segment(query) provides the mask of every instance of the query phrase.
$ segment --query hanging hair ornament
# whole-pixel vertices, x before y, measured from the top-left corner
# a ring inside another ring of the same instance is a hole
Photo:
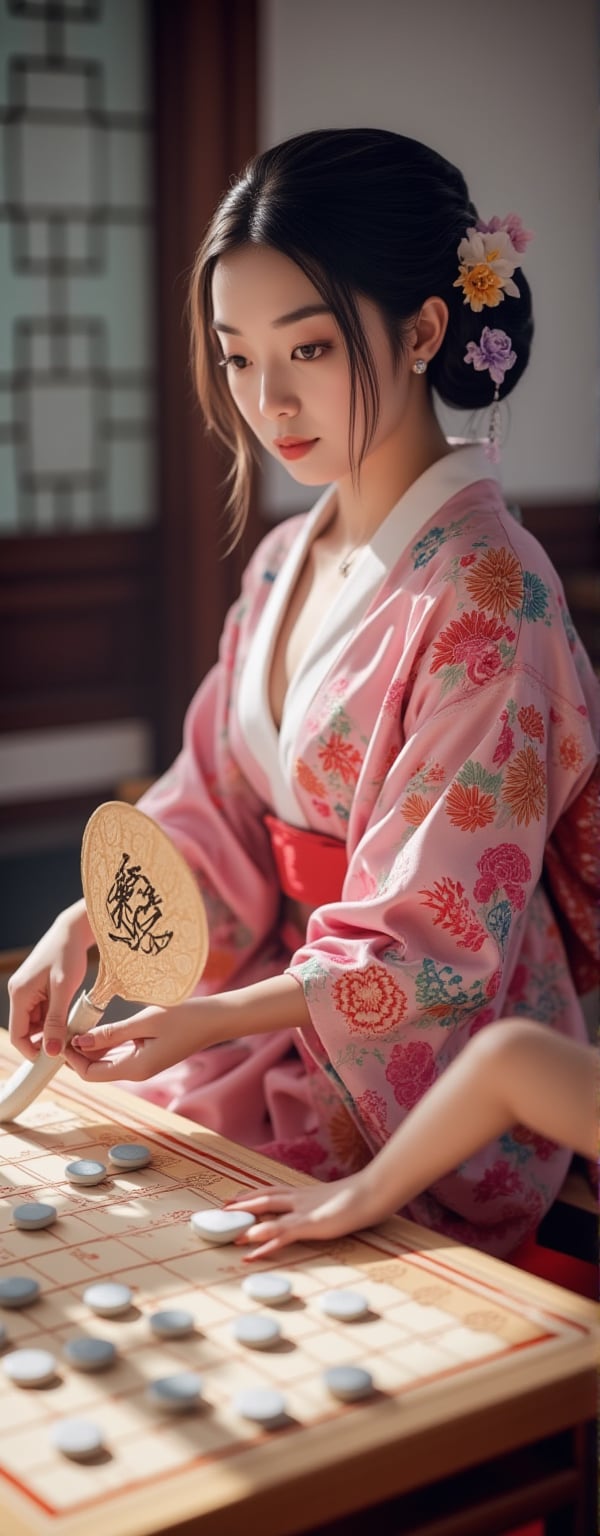
[[[505,374],[516,363],[517,353],[512,349],[511,338],[502,330],[485,326],[482,331],[480,344],[469,342],[464,358],[465,362],[473,365],[476,371],[488,370],[495,387],[488,427],[488,439],[485,451],[491,462],[499,462],[500,418],[499,387],[503,381]]]
[[[513,213],[501,220],[495,215],[487,225],[480,221],[468,230],[458,247],[459,275],[453,286],[463,289],[463,302],[478,314],[488,307],[496,307],[507,297],[520,297],[520,291],[513,279],[513,273],[520,264],[520,258],[533,234],[524,229],[520,217]],[[486,455],[493,462],[499,461],[500,421],[499,389],[507,371],[514,366],[517,356],[509,336],[505,331],[484,325],[479,343],[469,342],[463,361],[473,365],[476,371],[488,370],[495,387],[489,422]]]

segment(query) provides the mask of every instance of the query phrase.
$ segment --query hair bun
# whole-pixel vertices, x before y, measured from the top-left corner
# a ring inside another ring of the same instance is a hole
[[[479,346],[484,327],[503,329],[509,337],[516,359],[498,386],[498,397],[502,399],[509,395],[518,382],[528,363],[534,328],[530,287],[522,269],[517,268],[518,298],[506,295],[500,304],[475,312],[465,300],[461,290],[453,286],[442,294],[448,304],[449,318],[447,330],[441,347],[429,366],[429,376],[432,386],[446,405],[460,409],[471,410],[489,406],[494,398],[496,386],[488,370],[478,371],[466,361],[467,348],[471,342]]]

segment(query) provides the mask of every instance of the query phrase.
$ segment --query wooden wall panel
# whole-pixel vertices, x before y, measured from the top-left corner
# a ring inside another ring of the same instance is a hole
[[[232,178],[256,150],[257,82],[257,5],[251,0],[154,0],[156,71],[158,204],[159,208],[159,378],[162,445],[161,482],[160,561],[163,607],[158,761],[162,769],[179,749],[183,713],[197,686],[215,660],[225,613],[239,591],[241,572],[263,529],[253,509],[241,546],[225,559],[227,523],[224,511],[226,463],[207,436],[195,398],[188,364],[189,336],[184,318],[189,272],[208,221]]]
[[[0,730],[4,732],[53,728],[135,717],[152,718],[157,710],[157,680],[159,640],[157,617],[156,530],[56,535],[2,539],[0,562]]]
[[[561,578],[572,619],[596,669],[600,671],[600,522],[597,507],[590,503],[563,504],[551,506],[540,504],[521,506],[524,525],[536,536],[547,552]]]
[[[188,338],[184,314],[188,273],[205,226],[221,194],[256,147],[257,4],[255,0],[150,0],[156,128],[155,176],[158,217],[155,325],[159,342],[158,521],[155,529],[3,538],[0,545],[0,732],[41,731],[137,717],[149,722],[156,740],[154,771],[165,766],[179,748],[184,707],[215,658],[224,617],[239,588],[241,570],[263,529],[253,512],[244,541],[234,557],[224,560],[224,464],[206,438],[194,396],[188,365]],[[0,807],[0,825],[43,815],[43,804]],[[60,811],[60,801],[46,803],[49,821]]]

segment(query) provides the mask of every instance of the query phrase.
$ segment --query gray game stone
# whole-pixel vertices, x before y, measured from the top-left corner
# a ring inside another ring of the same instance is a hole
[[[74,1185],[93,1186],[103,1182],[107,1176],[107,1168],[102,1162],[91,1159],[78,1159],[65,1165],[65,1173],[68,1180]]]
[[[38,1282],[32,1278],[23,1276],[12,1276],[0,1281],[0,1305],[6,1308],[16,1309],[27,1306],[37,1299],[40,1293],[40,1287]]]
[[[116,1144],[108,1150],[109,1161],[114,1168],[120,1171],[131,1171],[140,1169],[150,1163],[151,1159],[150,1149],[140,1144],[126,1143],[122,1144]]]
[[[113,1342],[104,1339],[83,1335],[72,1338],[65,1343],[63,1353],[69,1364],[76,1369],[85,1372],[97,1372],[106,1369],[114,1363],[117,1357],[117,1352]]]
[[[57,1211],[54,1205],[36,1202],[29,1202],[13,1207],[12,1218],[16,1226],[21,1229],[31,1230],[45,1228],[52,1224],[57,1219]]]
[[[147,1395],[154,1405],[173,1412],[185,1412],[197,1406],[202,1397],[203,1381],[199,1375],[193,1372],[180,1372],[155,1380],[149,1385]]]

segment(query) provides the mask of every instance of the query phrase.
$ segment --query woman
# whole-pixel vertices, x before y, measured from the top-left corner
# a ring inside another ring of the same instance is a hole
[[[450,448],[436,419],[431,390],[456,407],[491,406],[489,452],[497,453],[498,407],[527,366],[532,330],[530,293],[520,262],[529,236],[515,215],[482,226],[460,173],[431,149],[379,129],[305,134],[259,156],[228,191],[213,218],[193,270],[190,305],[196,378],[208,425],[233,452],[232,503],[242,521],[256,440],[306,486],[332,483],[309,514],[273,529],[256,551],[224,628],[219,661],[189,706],[182,754],[141,805],[164,826],[197,874],[209,917],[212,955],[196,998],[172,1010],[147,1009],[122,1025],[101,1026],[68,1052],[73,1067],[93,1080],[153,1080],[138,1092],[328,1180],[366,1163],[475,1032],[508,1011],[535,1017],[577,1040],[585,1036],[574,980],[554,913],[556,901],[578,932],[580,976],[590,985],[588,949],[594,937],[590,824],[599,689],[570,621],[558,577],[536,541],[511,518],[481,447]],[[564,1179],[569,1152],[518,1134],[502,1136],[406,1207],[413,1218],[498,1254],[508,1253],[538,1221]],[[13,980],[11,1034],[24,1055],[34,1055],[41,1025],[46,1049],[62,1046],[67,1003],[83,973],[90,928],[81,902],[60,917]]]

